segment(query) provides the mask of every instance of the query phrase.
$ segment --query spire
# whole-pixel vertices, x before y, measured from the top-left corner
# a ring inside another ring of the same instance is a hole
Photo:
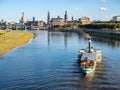
[[[23,11],[22,16],[24,16],[24,12]]]
[[[71,19],[73,22],[74,20],[73,15]]]
[[[35,17],[33,17],[33,22],[35,22]]]
[[[33,17],[33,19],[32,24],[35,25],[35,17]]]
[[[48,10],[47,22],[47,24],[50,24],[50,12]]]
[[[65,11],[64,20],[66,22],[68,22],[68,15],[67,10]]]

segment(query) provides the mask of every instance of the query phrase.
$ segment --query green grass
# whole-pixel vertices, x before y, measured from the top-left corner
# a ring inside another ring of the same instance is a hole
[[[28,32],[24,31],[20,31],[16,30],[15,31],[11,30],[12,31],[8,30],[0,30],[0,34],[1,32],[0,37],[0,54],[2,54],[8,51],[13,48],[23,44],[27,42],[28,40],[34,36],[33,33]]]

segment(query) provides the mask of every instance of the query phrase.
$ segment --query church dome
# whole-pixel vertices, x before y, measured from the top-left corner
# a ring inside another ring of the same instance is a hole
[[[27,23],[27,20],[25,16],[24,17],[24,13],[22,13],[21,22],[22,23]]]

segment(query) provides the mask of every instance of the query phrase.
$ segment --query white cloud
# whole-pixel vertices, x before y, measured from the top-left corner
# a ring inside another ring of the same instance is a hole
[[[74,8],[75,11],[78,11],[80,9],[78,8]]]
[[[107,0],[101,0],[101,2],[107,2]]]
[[[104,7],[103,7],[98,8],[102,11],[107,11],[108,9]]]

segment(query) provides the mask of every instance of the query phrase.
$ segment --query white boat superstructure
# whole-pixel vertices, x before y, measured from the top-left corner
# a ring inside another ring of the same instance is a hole
[[[94,71],[96,67],[96,63],[98,63],[102,61],[102,52],[98,49],[93,48],[91,45],[91,39],[90,39],[88,44],[88,48],[84,49],[81,49],[78,53],[78,58],[80,62],[81,69],[83,73],[90,73]]]

